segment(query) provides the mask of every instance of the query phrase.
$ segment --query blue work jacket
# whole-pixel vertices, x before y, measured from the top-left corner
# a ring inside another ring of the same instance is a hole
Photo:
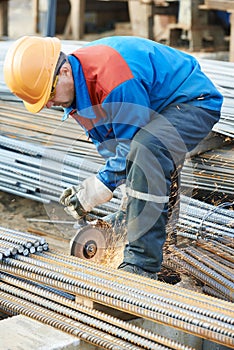
[[[75,87],[75,100],[70,108],[65,109],[64,120],[70,115],[83,127],[89,137],[95,145],[98,151],[105,160],[105,164],[96,175],[112,191],[126,179],[126,157],[129,151],[131,141],[138,130],[150,122],[156,115],[172,104],[185,103],[215,111],[220,111],[223,98],[209,78],[203,73],[197,60],[192,56],[181,51],[155,42],[150,40],[136,37],[121,37],[115,36],[94,41],[77,50],[68,56],[72,69]],[[186,128],[186,116],[183,126]]]

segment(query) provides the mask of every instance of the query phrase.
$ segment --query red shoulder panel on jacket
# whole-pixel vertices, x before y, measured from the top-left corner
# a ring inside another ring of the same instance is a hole
[[[90,46],[83,48],[79,49],[72,53],[76,57],[78,58],[82,66],[91,101],[93,105],[101,104],[108,94],[115,88],[122,83],[134,77],[127,63],[119,53],[114,49],[108,46],[104,45],[98,45],[96,46]]]

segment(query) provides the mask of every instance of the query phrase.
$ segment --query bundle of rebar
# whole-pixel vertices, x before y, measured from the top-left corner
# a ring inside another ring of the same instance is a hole
[[[180,208],[179,219],[177,222],[177,234],[191,239],[195,240],[199,238],[211,238],[214,240],[225,240],[229,239],[233,241],[234,237],[234,209],[233,211],[234,202],[228,202],[215,206],[196,199],[185,196],[182,195]]]
[[[233,85],[234,77],[234,69],[233,71],[234,64],[231,62],[217,61],[215,60],[199,59],[200,64],[202,69],[216,86],[219,91],[221,92],[224,97],[221,113],[221,117],[218,123],[213,127],[213,131],[217,131],[219,133],[227,136],[234,137],[234,119],[233,110],[234,88],[234,83]]]
[[[233,177],[234,171],[234,141],[231,143],[221,148],[210,150],[199,155],[195,155],[185,161],[182,171],[181,178],[182,186],[189,188],[194,190],[194,192],[199,191],[204,191],[212,194],[216,193],[220,193],[224,197],[226,196],[233,197],[234,191]]]
[[[32,114],[26,110],[22,103],[9,103],[1,102],[0,105],[1,136],[7,136],[10,138],[21,141],[25,141],[29,144],[47,147],[50,149],[58,150],[65,154],[69,153],[78,155],[79,156],[87,156],[88,159],[92,159],[98,162],[102,159],[98,154],[93,144],[89,140],[84,131],[71,117],[64,123],[62,119],[63,114],[61,108],[46,109],[36,114]]]
[[[178,271],[183,271],[193,276],[202,284],[204,292],[225,300],[234,301],[234,280],[233,276],[234,260],[234,209],[233,211],[234,202],[227,202],[217,206],[211,205],[195,199],[184,196],[181,196],[181,201],[179,218],[176,224],[176,244],[171,244],[167,249],[164,264]]]
[[[11,229],[4,227],[0,227],[0,261],[3,261],[4,258],[14,257],[20,255],[27,256],[36,252],[40,252],[48,250],[48,244],[45,238],[33,234]]]
[[[95,151],[87,146],[85,151],[82,146],[78,146],[79,152],[75,154],[69,150],[66,152],[57,149],[52,146],[46,147],[42,145],[34,144],[4,136],[0,136],[1,153],[0,156],[0,190],[47,203],[52,201],[57,202],[64,188],[78,185],[82,181],[87,177],[96,173],[102,164],[97,160]],[[210,194],[219,193],[223,194],[223,198],[226,196],[233,196],[233,186],[232,175],[234,168],[232,153],[233,153],[233,144],[220,149],[207,152],[199,156],[195,156],[188,162],[186,162],[182,170],[181,183],[182,188],[189,188],[195,192],[201,190],[205,190]],[[101,206],[98,210],[105,215],[118,209],[120,191],[116,190],[112,201]],[[85,143],[80,140],[80,144]]]
[[[234,263],[233,254],[234,250],[233,241],[231,246],[218,242],[209,239],[205,240],[199,239],[192,245],[187,246],[183,248],[179,248],[175,246],[170,249],[171,252],[169,265],[177,266],[178,270],[182,269],[194,277],[202,283],[204,293],[215,296],[215,297],[232,302],[234,301],[234,280],[233,273]]]
[[[1,153],[0,156],[0,190],[15,194],[45,203],[50,203],[51,201],[58,202],[60,196],[63,190],[67,187],[76,186],[87,177],[98,172],[100,164],[89,159],[88,154],[81,156],[75,156],[70,153],[66,153],[49,147],[45,147],[28,143],[24,141],[15,140],[4,136],[0,136]],[[120,202],[120,191],[116,190],[112,201],[96,208],[96,213],[105,215],[116,210]]]
[[[4,258],[0,265],[0,309],[13,314],[23,314],[77,336],[82,339],[105,349],[117,349],[113,346],[119,345],[119,349],[188,349],[189,347],[127,323],[97,310],[102,305],[157,323],[221,344],[229,346],[234,346],[233,313],[233,304],[227,301],[221,300],[195,292],[189,293],[185,289],[143,277],[138,279],[137,287],[134,274],[124,272],[67,255],[55,250],[51,250],[40,253],[35,253],[28,256],[18,255],[14,257]],[[95,302],[92,308],[81,304],[84,299]]]

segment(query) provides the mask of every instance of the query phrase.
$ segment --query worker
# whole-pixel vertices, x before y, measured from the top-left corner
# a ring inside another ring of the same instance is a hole
[[[73,118],[81,125],[106,162],[97,174],[90,176],[75,187],[66,188],[61,195],[60,201],[74,218],[79,219],[91,212],[93,208],[111,200],[115,189],[125,183],[127,196],[126,215],[127,238],[122,261],[118,268],[131,273],[151,278],[157,279],[163,260],[163,249],[166,238],[166,228],[172,196],[173,178],[178,178],[187,153],[194,149],[208,134],[219,120],[223,97],[209,78],[205,75],[196,59],[191,55],[170,47],[147,39],[131,36],[116,36],[103,38],[86,44],[68,55],[61,51],[61,41],[54,37],[46,37],[24,36],[13,43],[6,56],[4,64],[4,75],[6,83],[12,92],[22,99],[27,110],[33,113],[39,112],[43,107],[64,107],[64,121],[69,117]],[[73,139],[76,133],[75,129],[71,131]]]

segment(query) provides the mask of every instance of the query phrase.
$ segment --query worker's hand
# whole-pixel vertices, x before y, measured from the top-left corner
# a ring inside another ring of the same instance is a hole
[[[65,209],[66,213],[72,216],[76,219],[78,220],[84,217],[87,213],[82,206],[79,200],[77,195],[79,192],[81,188],[81,186],[73,186],[73,187],[65,189],[60,197],[60,203],[65,206],[64,211]]]
[[[65,211],[76,219],[78,220],[83,217],[89,212],[96,206],[106,202],[110,200],[113,196],[112,191],[107,187],[95,176],[91,176],[85,180],[78,186],[74,186],[70,188],[64,190],[60,198],[60,203],[65,206]]]

